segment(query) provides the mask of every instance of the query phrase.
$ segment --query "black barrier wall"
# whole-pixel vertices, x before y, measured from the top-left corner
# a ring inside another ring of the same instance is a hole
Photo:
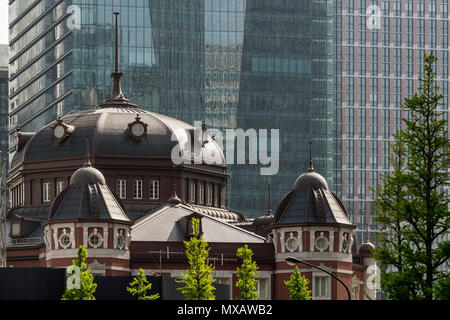
[[[59,300],[64,292],[66,278],[65,269],[43,268],[0,268],[0,300]]]
[[[66,280],[65,269],[59,268],[0,268],[0,300],[60,300],[64,292],[66,284]],[[94,295],[97,300],[138,300],[134,297],[125,289],[133,279],[133,276],[94,276],[94,282],[98,284]],[[148,295],[159,293],[161,300],[183,300],[184,298],[180,290],[176,290],[183,285],[177,282],[174,278],[153,276],[148,276],[147,279],[152,285],[152,289],[148,292]],[[216,287],[215,294],[217,300],[230,300],[230,289],[228,285],[222,284],[213,284]]]

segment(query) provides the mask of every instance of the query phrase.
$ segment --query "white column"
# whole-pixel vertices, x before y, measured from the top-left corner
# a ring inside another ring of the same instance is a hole
[[[88,229],[87,227],[83,227],[83,244],[86,249],[87,247],[88,233]]]
[[[58,242],[57,229],[53,229],[53,233],[54,245],[54,249],[58,249]]]
[[[329,231],[329,239],[330,243],[329,247],[329,251],[332,252],[334,251],[334,229],[333,231]],[[338,251],[339,253],[339,249],[338,247]]]
[[[298,232],[298,248],[299,252],[302,252],[303,250],[302,233],[302,229],[299,229]]]
[[[103,228],[104,232],[103,230],[103,247],[106,249],[108,246],[108,228],[107,226]],[[114,249],[114,245],[113,243],[113,247]]]
[[[280,233],[280,240],[281,252],[284,253],[285,251],[284,235],[284,232]]]
[[[70,229],[71,244],[71,248],[74,249],[75,247],[75,227],[73,226],[71,226]]]
[[[311,229],[310,230],[310,252],[314,252],[315,238],[315,230]]]

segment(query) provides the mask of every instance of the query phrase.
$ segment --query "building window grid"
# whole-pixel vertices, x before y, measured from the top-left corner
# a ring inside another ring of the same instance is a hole
[[[149,197],[151,200],[155,200],[159,199],[159,180],[150,180],[149,183]]]
[[[118,179],[116,182],[116,192],[120,199],[126,199],[126,180],[124,179]]]
[[[50,202],[51,200],[51,195],[50,182],[43,182],[42,187],[42,196],[43,202]]]
[[[143,183],[143,181],[141,180],[134,180],[133,183],[133,199],[142,199]]]
[[[56,194],[58,195],[64,188],[64,181],[63,181],[60,180],[56,182]]]

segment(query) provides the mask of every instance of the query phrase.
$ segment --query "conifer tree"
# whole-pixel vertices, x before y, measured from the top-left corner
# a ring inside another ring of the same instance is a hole
[[[147,293],[148,290],[151,290],[152,284],[148,282],[147,278],[146,277],[144,269],[140,268],[139,271],[138,275],[134,277],[132,282],[129,285],[129,287],[127,287],[127,291],[131,293],[133,296],[137,294],[138,300],[154,300],[159,299],[160,295],[158,293],[148,296]]]
[[[433,67],[437,60],[432,53],[425,56],[424,75],[420,80],[419,92],[409,99],[405,99],[402,109],[408,115],[404,120],[405,128],[396,135],[392,158],[393,172],[382,175],[382,187],[377,187],[377,197],[374,202],[376,219],[379,225],[378,246],[373,253],[382,269],[381,286],[390,299],[424,299],[429,300],[443,296],[440,286],[448,286],[448,271],[450,252],[450,241],[441,239],[450,231],[449,195],[448,190],[449,186],[450,144],[444,111],[448,106],[440,108],[442,97],[435,82],[435,74]]]

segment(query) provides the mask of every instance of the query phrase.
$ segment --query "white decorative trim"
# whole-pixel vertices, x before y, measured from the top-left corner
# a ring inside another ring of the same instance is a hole
[[[326,270],[332,272],[346,274],[353,274],[353,271],[344,269],[333,269],[325,267]],[[293,273],[293,269],[280,269],[282,270],[277,270],[273,273],[276,274],[280,274]],[[302,269],[299,268],[300,273],[313,272],[319,271],[316,269],[312,268],[306,269],[308,268]]]
[[[57,230],[59,229],[54,229],[52,230],[53,232],[54,248],[55,249],[57,250],[58,248],[58,241]]]
[[[284,233],[283,231],[280,235],[280,240],[281,252],[284,253],[285,251]]]
[[[99,233],[98,232],[97,228],[94,228],[94,231],[90,234],[88,236],[88,242],[91,247],[95,248],[99,248],[103,244],[104,240],[101,234]],[[91,238],[95,236],[98,237],[99,241],[100,242],[96,244],[91,241]]]
[[[275,262],[285,262],[285,258],[289,256],[293,256],[299,259],[309,261],[307,260],[316,261],[333,261],[348,262],[352,263],[352,255],[339,252],[304,252],[292,253],[280,253],[276,254],[275,258]]]
[[[70,248],[74,249],[75,247],[75,227],[74,225],[70,227],[71,244],[73,246]]]
[[[321,252],[322,252],[328,248],[329,247],[329,243],[328,239],[324,236],[324,232],[320,232],[320,236],[315,239],[314,244],[315,248]],[[322,247],[322,248],[318,246],[318,242],[319,240],[323,240],[324,242],[324,247]]]
[[[329,252],[333,252],[334,248],[333,249],[334,245],[334,231],[329,231]]]
[[[287,249],[291,252],[294,252],[298,247],[299,246],[297,238],[294,238],[293,233],[294,232],[290,232],[289,238],[286,241],[285,245]],[[293,246],[289,246],[290,241],[292,244],[293,242]]]
[[[302,234],[302,230],[301,228],[298,232],[298,249],[300,252],[303,251],[303,245],[302,236],[303,232]]]
[[[104,233],[103,237],[104,239],[103,244],[103,248],[106,249],[108,248],[108,228],[104,228],[106,229],[103,229],[103,233]]]
[[[72,237],[70,233],[67,233],[66,228],[61,229],[63,230],[62,234],[60,235],[58,239],[58,243],[63,249],[67,249],[68,247],[72,245],[73,242]],[[63,243],[63,237],[65,237],[69,238],[69,242],[66,244]]]
[[[91,258],[104,258],[121,259],[128,260],[130,259],[130,255],[129,251],[118,250],[110,249],[105,249],[101,248],[99,249],[89,248],[88,257]],[[77,249],[68,249],[64,250],[51,250],[47,251],[46,256],[46,260],[57,259],[69,258],[73,258],[77,256]]]

